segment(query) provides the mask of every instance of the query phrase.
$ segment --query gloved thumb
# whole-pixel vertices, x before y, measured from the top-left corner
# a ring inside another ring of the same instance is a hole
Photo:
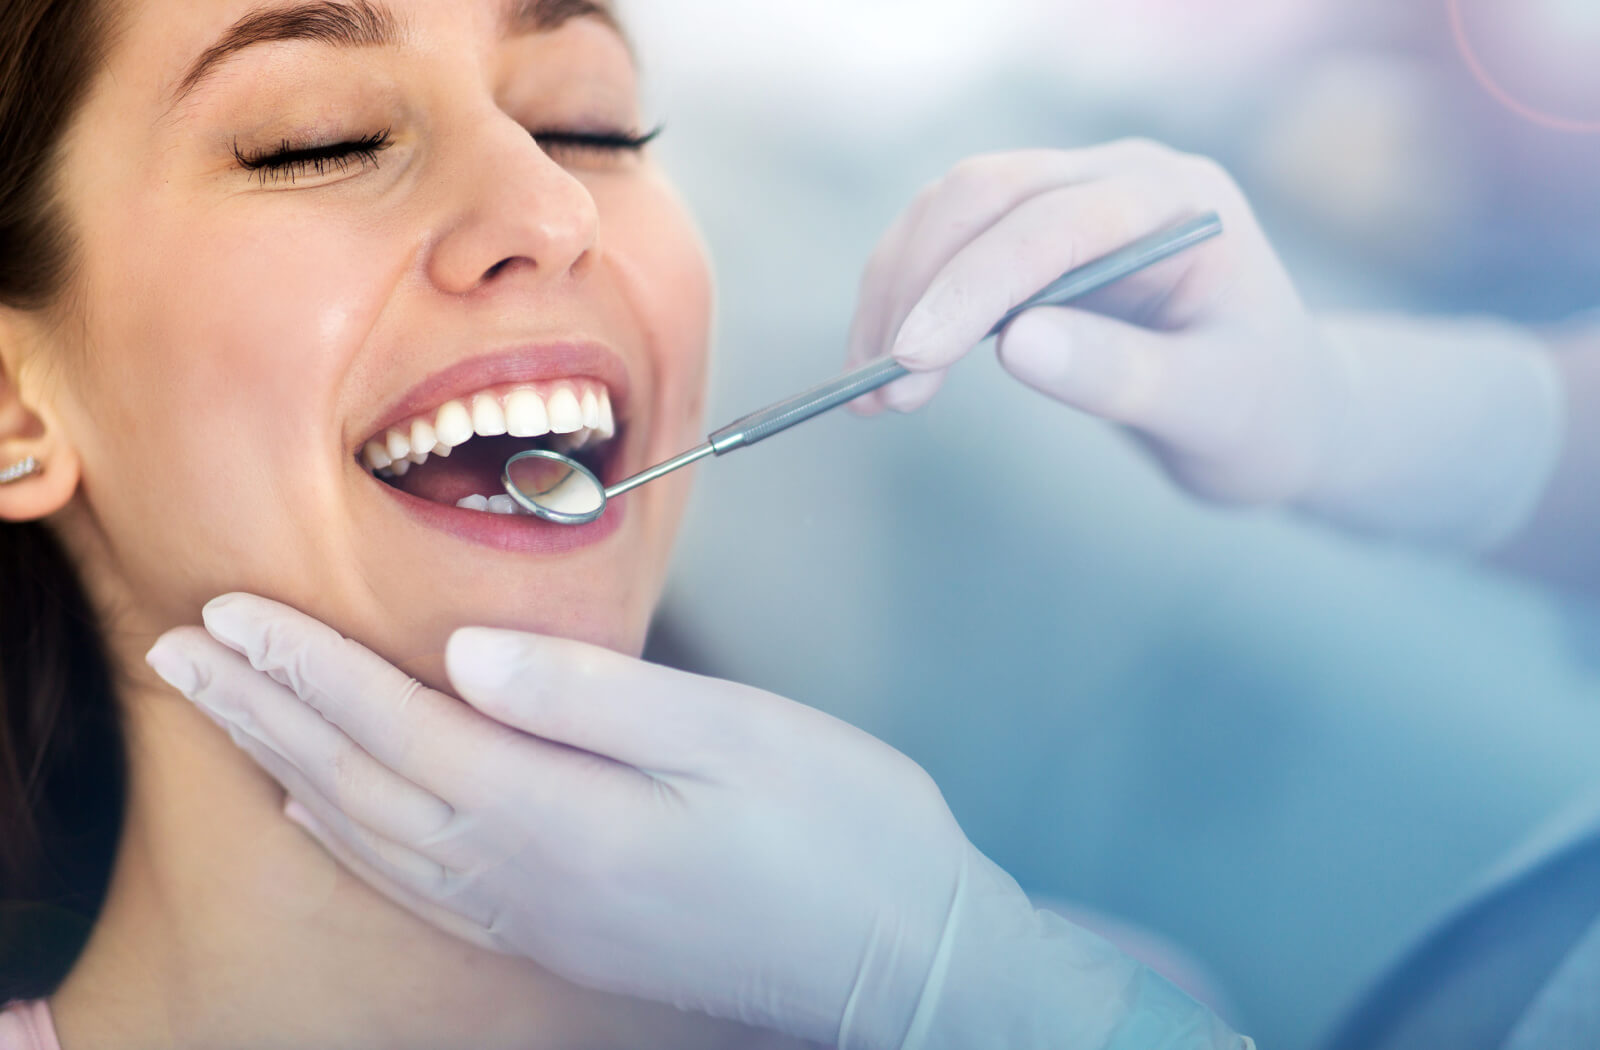
[[[749,712],[754,690],[730,692],[723,683],[641,661],[601,647],[572,640],[490,628],[468,627],[455,630],[446,646],[446,667],[460,698],[486,716],[534,736],[605,757],[643,771],[693,771],[708,751],[707,741],[727,736],[728,727],[757,716]]]
[[[1019,317],[1000,336],[996,350],[1002,366],[1023,383],[1067,405],[1108,420],[1151,431],[1156,436],[1168,436],[1161,433],[1173,337],[1102,315],[1071,308],[1036,308]]]

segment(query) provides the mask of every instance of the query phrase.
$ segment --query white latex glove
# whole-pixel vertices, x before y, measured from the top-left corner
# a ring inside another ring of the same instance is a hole
[[[1523,331],[1488,321],[1423,324],[1395,319],[1312,320],[1235,183],[1215,163],[1147,142],[1129,141],[1084,150],[1019,152],[970,159],[926,190],[885,237],[866,270],[851,339],[852,364],[890,353],[917,374],[856,402],[858,411],[913,410],[934,396],[946,369],[973,347],[1005,312],[1066,270],[1168,225],[1214,209],[1223,217],[1223,236],[1107,288],[1069,308],[1036,308],[1011,324],[998,341],[999,360],[1017,379],[1066,404],[1126,426],[1183,488],[1204,499],[1231,504],[1292,506],[1363,531],[1466,549],[1488,549],[1527,520],[1555,464],[1563,426],[1561,389],[1544,347]]]
[[[661,668],[584,644],[478,627],[455,632],[445,654],[451,681],[468,704],[422,686],[362,646],[286,606],[248,595],[229,595],[205,607],[205,627],[169,631],[147,657],[164,678],[225,723],[235,741],[289,790],[296,819],[357,875],[420,915],[483,946],[528,957],[570,980],[608,991],[661,1001],[847,1048],[1049,1047],[1053,1050],[1208,1050],[1249,1046],[1200,1005],[1095,936],[1034,908],[1015,883],[969,843],[925,772],[886,744],[819,711],[754,689]]]

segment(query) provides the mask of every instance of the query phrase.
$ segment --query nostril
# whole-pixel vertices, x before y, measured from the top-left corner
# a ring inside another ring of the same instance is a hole
[[[504,258],[487,269],[482,275],[481,283],[489,283],[520,264],[535,270],[538,265],[532,260],[522,256]],[[591,266],[592,253],[586,250],[578,255],[570,267],[571,274],[575,277],[582,277]]]

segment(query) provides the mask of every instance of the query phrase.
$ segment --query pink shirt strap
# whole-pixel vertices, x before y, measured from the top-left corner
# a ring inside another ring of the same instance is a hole
[[[10,1003],[0,1014],[0,1050],[61,1050],[46,999]]]

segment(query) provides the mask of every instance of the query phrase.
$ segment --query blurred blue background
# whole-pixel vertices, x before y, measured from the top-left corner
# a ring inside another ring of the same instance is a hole
[[[1392,956],[1538,822],[1600,780],[1600,627],[1589,604],[1440,557],[1359,542],[1277,516],[1210,511],[1178,496],[1123,437],[1010,383],[986,351],[969,359],[926,413],[866,421],[839,412],[748,454],[701,467],[655,651],[694,668],[767,688],[836,713],[893,743],[931,771],[970,836],[1032,891],[1080,901],[1158,930],[1203,959],[1229,993],[1232,1019],[1268,1048],[1308,1048]],[[1535,323],[1600,306],[1600,5],[1591,0],[1460,0],[1458,34],[1448,0],[814,0],[806,5],[690,0],[626,5],[656,113],[669,123],[661,154],[701,221],[720,273],[721,314],[709,423],[717,424],[838,370],[861,269],[877,239],[919,188],[967,154],[1023,147],[1071,148],[1138,134],[1219,158],[1243,185],[1311,306],[1495,313]]]

